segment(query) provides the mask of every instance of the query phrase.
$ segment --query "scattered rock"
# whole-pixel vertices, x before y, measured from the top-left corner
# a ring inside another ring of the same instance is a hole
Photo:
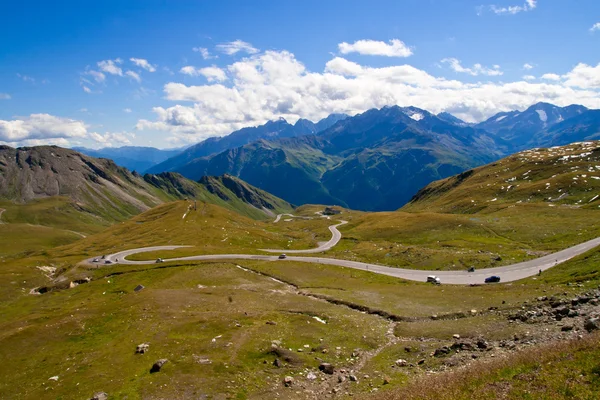
[[[93,395],[93,397],[89,400],[107,400],[108,398],[108,397],[107,393],[103,392],[98,392]]]
[[[289,376],[285,376],[283,383],[285,387],[289,387],[293,385],[294,379],[293,377]]]
[[[470,342],[466,341],[462,340],[464,341],[459,341],[454,343],[450,348],[453,350],[471,351],[475,350],[475,346]]]
[[[455,339],[460,339],[460,335],[458,334],[454,334],[453,337]]]
[[[167,359],[160,359],[154,363],[150,371],[152,373],[159,372],[161,369],[168,361]]]
[[[48,379],[49,380],[58,381],[59,377],[60,376],[53,376]]]
[[[134,292],[138,292],[144,289],[145,287],[143,285],[139,285],[134,288]]]
[[[147,352],[149,348],[149,344],[147,343],[143,343],[136,346],[136,354],[143,354]]]
[[[407,361],[403,359],[399,359],[395,361],[395,365],[399,367],[404,367],[408,365]]]
[[[338,375],[338,383],[343,383],[346,379],[343,375]]]
[[[274,321],[267,321],[266,324],[269,325],[276,325],[278,324]]]
[[[436,349],[433,355],[436,357],[438,357],[446,355],[450,353],[450,349],[446,346],[443,346],[443,347]]]
[[[567,315],[569,318],[573,318],[578,316],[579,314],[580,313],[576,310],[572,309],[570,310],[569,310]]]
[[[313,380],[317,379],[317,377],[312,371],[308,373],[306,377],[309,380]]]
[[[590,318],[586,320],[584,324],[584,328],[589,332],[591,332],[600,329],[600,318]]]
[[[565,325],[561,327],[561,331],[565,332],[567,331],[571,331],[573,328],[573,326],[571,325]]]
[[[352,374],[350,375],[349,376],[349,380],[353,382],[357,382],[358,380],[356,376]]]
[[[387,376],[386,375],[383,379],[383,385],[386,385],[390,383],[390,378]]]
[[[563,306],[559,306],[554,310],[554,314],[557,315],[567,316],[570,310],[567,307]]]
[[[282,363],[279,359],[275,359],[273,362],[273,366],[278,367],[276,368],[280,368],[282,367]]]
[[[553,308],[556,308],[561,306],[562,304],[563,306],[563,301],[559,300],[554,300],[550,302],[550,306]]]
[[[488,348],[489,347],[488,343],[485,339],[481,338],[479,339],[478,339],[476,344],[478,348],[484,350]]]
[[[321,363],[319,366],[319,370],[326,374],[332,375],[334,372],[334,367],[332,364],[328,363]]]
[[[426,360],[424,359],[420,359],[417,363],[418,365],[422,365],[424,364]]]

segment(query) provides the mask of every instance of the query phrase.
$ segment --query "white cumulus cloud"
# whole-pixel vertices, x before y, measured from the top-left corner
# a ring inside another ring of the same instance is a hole
[[[12,120],[0,120],[0,141],[9,143],[32,139],[76,138],[84,138],[87,134],[87,129],[85,124],[81,121],[53,116],[48,114],[32,114],[28,117],[25,117]]]
[[[564,85],[572,87],[578,87],[584,89],[600,89],[600,62],[595,67],[583,63],[579,63],[568,73],[562,76],[565,80]]]
[[[238,39],[234,41],[230,42],[222,43],[217,45],[216,48],[218,51],[228,55],[233,55],[239,52],[244,52],[250,54],[255,54],[259,52],[259,50],[251,45],[251,44]]]
[[[215,81],[220,82],[227,80],[227,75],[222,69],[215,66],[208,67],[202,68],[196,68],[192,66],[186,66],[180,69],[180,73],[192,76],[204,76],[210,83]]]
[[[542,79],[553,81],[558,81],[562,78],[558,75],[553,73],[546,73],[541,76],[541,80]]]
[[[525,80],[529,81],[531,80],[535,80],[536,78],[535,76],[531,75],[524,75],[522,78]]]
[[[123,74],[122,69],[117,65],[122,63],[121,59],[118,58],[114,60],[104,60],[97,63],[97,65],[101,71],[114,75],[123,76]]]
[[[595,23],[590,29],[589,28],[590,32],[594,32],[600,30],[600,22]]]
[[[117,143],[127,144],[131,143],[130,138],[134,137],[134,133],[113,133],[107,132],[103,134],[89,131],[88,126],[83,121],[46,114],[32,114],[26,117],[18,117],[12,120],[0,120],[0,144],[7,144],[13,146],[54,144],[64,146],[68,146],[74,141],[89,140],[104,145],[113,145]]]
[[[101,72],[93,70],[89,70],[84,74],[90,75],[95,81],[99,83],[104,82],[105,78],[105,74],[104,74]]]
[[[495,5],[491,5],[490,8],[491,11],[498,15],[513,15],[518,13],[523,12],[531,11],[535,9],[537,5],[537,0],[526,0],[522,5],[518,5],[503,7],[499,7]]]
[[[0,100],[7,100],[11,99],[11,96],[9,94],[5,93],[0,93]]]
[[[483,75],[492,76],[498,76],[503,75],[499,65],[495,65],[491,68],[485,67],[478,63],[474,64],[472,68],[463,67],[458,59],[454,58],[443,58],[441,62],[449,65],[452,70],[459,73],[465,73],[469,74],[473,76]]]
[[[207,48],[199,47],[195,47],[191,49],[195,52],[196,52],[200,53],[204,60],[205,59],[206,60],[211,59],[218,58],[218,56],[215,56],[211,55],[211,54]]]
[[[176,104],[154,108],[155,119],[140,119],[135,127],[139,130],[152,130],[170,133],[173,144],[195,142],[213,136],[221,136],[246,126],[254,126],[282,117],[291,122],[303,117],[315,121],[332,113],[344,112],[353,115],[371,108],[380,108],[387,105],[416,106],[436,113],[447,111],[468,122],[480,121],[498,112],[525,108],[536,102],[543,101],[563,106],[576,103],[593,108],[600,108],[600,96],[596,90],[600,85],[600,65],[595,67],[581,63],[557,81],[541,81],[529,82],[525,79],[514,82],[484,82],[470,83],[435,76],[425,71],[406,64],[374,68],[336,56],[327,63],[322,71],[311,71],[291,53],[286,51],[267,51],[232,63],[225,69],[230,83],[226,86],[217,82],[197,85],[169,82],[163,86],[164,98]],[[470,73],[483,73],[484,67],[463,68]],[[486,68],[495,74],[500,68]]]
[[[391,39],[388,44],[382,41],[368,40],[359,40],[351,44],[344,42],[338,44],[338,49],[342,54],[346,54],[355,52],[364,55],[373,55],[393,57],[408,57],[413,54],[412,49],[399,39]]]
[[[125,75],[138,82],[139,83],[141,82],[141,78],[138,73],[129,70],[125,72]]]
[[[534,66],[533,65],[529,63],[525,63],[523,66],[523,69],[528,70],[530,70],[534,68]]]
[[[157,67],[149,63],[146,59],[134,58],[130,58],[131,63],[132,62],[139,67],[140,67],[150,72],[155,72]]]
[[[130,138],[136,137],[133,133],[125,132],[106,132],[103,134],[95,132],[90,132],[88,136],[92,140],[102,147],[115,147],[118,145],[123,145],[132,144]]]

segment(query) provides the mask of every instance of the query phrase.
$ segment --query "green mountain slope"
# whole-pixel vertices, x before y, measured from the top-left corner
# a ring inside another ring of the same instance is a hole
[[[195,182],[173,173],[140,176],[116,165],[110,160],[93,158],[68,149],[52,146],[46,146],[14,149],[3,145],[0,150],[0,250],[4,255],[19,254],[34,249],[49,248],[74,241],[97,232],[117,222],[123,221],[163,203],[185,198],[202,203],[214,204],[254,219],[268,219],[279,213],[289,213],[294,208],[291,204],[231,176],[203,178],[201,182]]]
[[[430,211],[450,213],[471,213],[528,204],[546,204],[551,207],[597,208],[600,204],[600,142],[594,141],[543,149],[536,149],[524,151],[487,165],[432,183],[419,191],[407,205],[402,208],[403,211]]]
[[[214,155],[196,159],[176,170],[185,176],[194,179],[204,175],[231,174],[295,204],[335,204],[356,209],[372,211],[395,209],[405,203],[422,187],[430,182],[488,162],[501,156],[505,150],[503,144],[494,140],[483,131],[447,122],[426,111],[412,107],[404,108],[396,106],[370,110],[362,114],[339,121],[329,128],[315,135],[273,140],[261,140]]]
[[[293,205],[269,193],[255,187],[238,178],[229,175],[217,176],[203,176],[197,183],[185,178],[179,174],[167,172],[156,175],[144,175],[144,180],[168,194],[177,198],[186,198],[217,205],[255,219],[264,219],[273,217],[280,213],[290,213],[293,209]]]
[[[247,182],[295,204],[317,203],[322,204],[339,204],[346,205],[344,201],[332,196],[322,184],[321,179],[322,174],[333,166],[342,158],[322,152],[324,142],[316,136],[306,136],[298,138],[292,138],[273,141],[262,140],[206,158],[198,159],[177,171],[194,180],[205,175],[215,175],[228,174],[237,176]]]

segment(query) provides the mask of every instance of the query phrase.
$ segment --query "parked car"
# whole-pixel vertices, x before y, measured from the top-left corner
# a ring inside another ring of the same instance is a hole
[[[491,276],[485,279],[485,283],[497,283],[501,280],[499,276]]]
[[[426,282],[431,283],[437,284],[441,284],[441,281],[439,277],[432,275],[431,275],[427,277]]]
[[[112,264],[113,262],[111,260],[107,259],[105,260],[105,264]]]
[[[94,259],[93,260],[94,264],[95,263],[99,262],[99,260],[100,259],[96,258]]]
[[[161,258],[158,258],[156,261],[156,263],[162,263],[165,261]]]
[[[475,269],[472,265],[469,269],[468,267],[468,272],[474,272],[475,270]]]
[[[281,259],[285,259],[287,257],[286,254],[282,254],[277,258]]]

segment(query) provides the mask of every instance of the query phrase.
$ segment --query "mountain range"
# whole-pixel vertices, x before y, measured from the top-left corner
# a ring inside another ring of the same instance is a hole
[[[86,155],[98,158],[107,158],[113,160],[117,165],[139,173],[143,173],[151,167],[179,154],[184,150],[184,148],[174,149],[166,149],[164,150],[151,147],[126,146],[115,148],[109,147],[98,149],[90,149],[83,147],[75,147],[72,149]]]
[[[147,174],[143,176],[118,166],[111,160],[87,156],[73,150],[52,146],[25,147],[16,149],[6,146],[0,146],[0,200],[7,200],[16,204],[26,204],[60,198],[66,200],[52,213],[65,215],[71,218],[92,220],[91,224],[106,225],[126,219],[165,202],[187,198],[218,205],[256,219],[270,218],[277,213],[291,212],[292,205],[244,182],[234,176],[206,177],[200,182],[191,181],[176,173]]]
[[[600,111],[577,105],[561,107],[546,103],[537,103],[522,111],[501,112],[480,123],[468,123],[446,112],[435,115],[425,110],[414,107],[389,106],[364,112],[351,117],[341,114],[334,114],[316,123],[301,118],[293,125],[282,119],[268,122],[261,126],[244,128],[224,137],[207,139],[148,169],[149,173],[176,172],[195,181],[206,175],[232,175],[297,205],[309,203],[334,204],[367,211],[393,210],[405,204],[421,188],[433,181],[447,177],[528,148],[561,145],[576,141],[590,140],[600,136]]]
[[[180,166],[190,162],[198,158],[207,156],[245,145],[260,139],[271,139],[286,138],[314,134],[323,130],[348,117],[346,114],[332,114],[316,123],[314,123],[306,119],[300,119],[293,125],[289,124],[285,119],[281,118],[275,121],[269,121],[265,124],[260,126],[243,128],[228,135],[223,137],[216,137],[210,138],[190,147],[179,154],[174,156],[167,160],[154,166],[147,171],[153,173],[176,170]]]

